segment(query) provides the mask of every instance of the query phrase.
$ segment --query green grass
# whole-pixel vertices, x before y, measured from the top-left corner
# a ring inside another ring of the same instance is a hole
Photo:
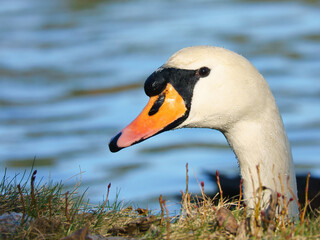
[[[297,223],[292,222],[287,218],[285,209],[277,216],[268,221],[258,206],[251,218],[247,218],[246,207],[239,199],[223,199],[223,186],[221,186],[220,194],[213,199],[207,197],[204,190],[204,184],[200,183],[201,195],[192,197],[188,191],[188,168],[187,170],[186,191],[182,193],[181,214],[172,217],[167,209],[165,200],[160,195],[159,200],[161,211],[157,215],[145,209],[135,209],[130,206],[125,207],[121,202],[109,203],[108,198],[110,186],[106,186],[109,191],[105,200],[101,205],[91,205],[85,200],[84,196],[77,193],[79,186],[75,186],[73,190],[65,191],[62,183],[42,183],[42,181],[36,181],[36,171],[24,175],[18,183],[16,176],[10,179],[4,175],[0,184],[0,215],[9,212],[21,213],[19,220],[14,223],[0,219],[1,239],[60,239],[66,237],[66,239],[84,239],[87,234],[100,236],[102,240],[110,236],[121,236],[148,239],[248,239],[320,239],[320,218],[312,213],[308,213],[305,207],[301,207],[301,213]]]

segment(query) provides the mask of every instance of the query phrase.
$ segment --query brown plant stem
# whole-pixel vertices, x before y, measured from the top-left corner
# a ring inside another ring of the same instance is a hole
[[[22,214],[23,213],[21,220],[21,224],[23,224],[25,216],[25,211],[26,211],[24,199],[23,194],[19,183],[17,186],[19,193],[22,206],[22,212],[23,210]]]
[[[305,205],[302,213],[300,219],[301,219],[301,223],[303,223],[305,219],[306,210],[308,205],[308,194],[309,186],[310,172],[308,172],[306,183],[305,192]]]
[[[240,193],[239,194],[239,198],[237,208],[238,211],[240,209],[240,205],[242,198],[242,189],[243,179],[241,178],[239,187]]]
[[[204,192],[204,183],[205,182],[201,181],[201,190],[203,199],[204,211],[205,209],[204,214],[204,218],[203,220],[206,218],[207,208],[206,202],[207,200],[206,196]]]
[[[297,203],[299,210],[299,214],[301,211],[301,205],[298,200],[296,194],[294,194],[292,189],[289,183],[290,176],[287,176],[287,186],[289,190],[289,191],[291,194],[293,198],[293,200]]]
[[[259,220],[261,204],[262,192],[262,186],[260,172],[260,166],[259,164],[256,166],[259,183],[258,194],[258,202],[255,206],[255,219],[257,223]]]
[[[162,201],[164,207],[166,211],[167,219],[167,240],[170,240],[170,221],[169,212],[167,208],[165,202],[167,201],[165,200]]]
[[[189,181],[188,174],[188,163],[186,163],[186,195],[188,195],[188,179]]]
[[[36,177],[37,171],[38,170],[35,170],[32,175],[31,180],[31,194],[32,204],[34,207],[36,211],[38,217],[39,217],[39,213],[36,200],[34,188],[34,182]]]
[[[219,189],[220,195],[220,202],[222,205],[223,201],[223,193],[220,182],[219,172],[220,171],[216,170],[217,184]]]
[[[162,202],[163,204],[162,195],[159,196],[159,201],[161,209],[161,216],[160,225],[162,225],[164,220],[164,210],[163,206]]]
[[[111,186],[111,182],[110,184],[109,182],[107,190],[107,195],[103,205],[100,212],[101,214],[103,212],[108,200],[110,190]]]

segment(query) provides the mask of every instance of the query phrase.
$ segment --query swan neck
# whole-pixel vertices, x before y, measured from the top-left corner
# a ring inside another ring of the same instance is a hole
[[[281,193],[289,200],[292,196],[289,189],[297,196],[296,180],[293,162],[289,143],[285,129],[277,107],[275,106],[267,111],[259,117],[254,119],[239,121],[234,126],[224,133],[238,160],[243,181],[244,193],[244,197],[250,202],[254,197],[255,191],[259,186],[259,183],[274,192]],[[290,216],[296,216],[298,209],[295,203],[292,203],[289,209]],[[268,202],[271,194],[265,194],[265,201]],[[259,175],[258,173],[257,166],[259,166]],[[252,200],[250,205],[254,204]]]

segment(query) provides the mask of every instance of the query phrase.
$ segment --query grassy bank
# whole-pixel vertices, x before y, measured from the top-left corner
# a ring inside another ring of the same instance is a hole
[[[219,183],[219,175],[217,174],[220,193],[213,199],[206,196],[203,182],[199,183],[201,195],[192,197],[188,191],[188,170],[187,168],[186,191],[182,192],[181,213],[177,216],[171,216],[167,209],[166,201],[160,195],[159,200],[160,212],[156,214],[144,209],[135,209],[129,205],[125,207],[121,204],[116,202],[111,204],[108,200],[110,185],[106,186],[108,191],[105,201],[100,206],[93,206],[84,201],[84,196],[77,193],[77,186],[71,191],[65,191],[62,184],[42,183],[36,184],[36,171],[31,172],[24,180],[17,182],[17,178],[9,179],[4,175],[0,185],[0,221],[1,239],[109,239],[113,236],[120,236],[124,239],[220,239],[228,238],[233,239],[259,238],[282,239],[315,239],[320,238],[320,218],[307,211],[307,206],[300,206],[300,215],[296,224],[291,221],[286,217],[286,207],[284,207],[279,215],[274,216],[275,207],[268,212],[261,211],[257,206],[251,219],[247,219],[246,207],[241,200],[242,195],[235,199],[223,199],[223,187]],[[281,201],[290,204],[294,199],[284,200],[279,193],[275,195],[275,205]],[[259,201],[259,191],[257,191],[257,201]]]

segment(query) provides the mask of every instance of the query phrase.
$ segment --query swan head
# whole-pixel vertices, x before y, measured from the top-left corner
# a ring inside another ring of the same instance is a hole
[[[223,132],[226,131],[239,121],[257,118],[264,107],[266,96],[270,92],[267,84],[263,78],[252,64],[243,57],[233,52],[223,48],[206,46],[196,46],[182,49],[169,58],[167,62],[148,77],[145,83],[144,88],[145,92],[150,98],[149,102],[136,119],[113,138],[110,140],[109,147],[112,152],[116,152],[124,148],[140,142],[160,133],[168,130],[186,127],[210,128],[219,130]]]

